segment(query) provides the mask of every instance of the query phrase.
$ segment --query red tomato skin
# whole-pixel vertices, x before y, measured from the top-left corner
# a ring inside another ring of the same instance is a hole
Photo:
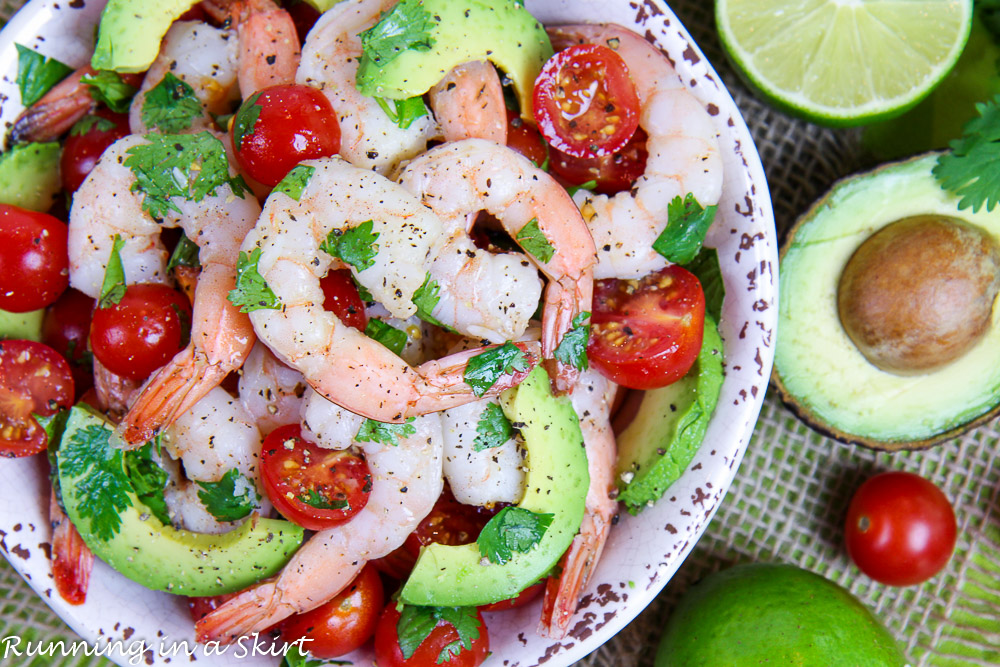
[[[191,322],[191,304],[183,294],[164,285],[139,284],[128,286],[125,294],[119,303],[106,308],[97,308],[92,315],[90,337],[93,354],[102,365],[115,374],[134,380],[143,380],[168,362],[184,345],[183,335],[187,324]]]
[[[409,659],[405,659],[399,646],[397,626],[401,614],[395,604],[390,603],[384,608],[375,631],[375,652],[376,664],[380,667],[437,667],[439,656],[443,647],[460,639],[458,633],[452,625],[440,622],[420,645]],[[479,667],[489,654],[489,640],[487,628],[481,612],[477,611],[480,635],[478,640],[473,640],[471,649],[463,649],[444,663],[450,667]]]
[[[114,127],[107,130],[99,130],[96,124],[84,134],[70,134],[66,139],[60,161],[60,172],[63,188],[71,193],[76,191],[96,164],[103,152],[114,142],[130,133],[127,114],[118,114],[103,108],[95,111],[93,115],[114,123]]]
[[[308,34],[320,16],[320,12],[307,2],[297,2],[286,8],[286,10],[291,17],[296,30],[297,35],[301,44],[305,43]]]
[[[852,560],[864,574],[881,583],[891,586],[908,586],[925,582],[942,570],[951,558],[957,539],[957,525],[953,508],[944,493],[929,480],[913,473],[894,471],[875,475],[862,484],[853,496],[848,509],[845,527],[846,548]]]
[[[246,174],[265,185],[276,186],[292,168],[303,160],[335,155],[340,149],[340,126],[331,104],[320,90],[305,85],[283,84],[266,88],[243,102],[230,126],[230,132],[239,165]],[[246,117],[252,105],[258,106],[260,111],[251,131],[247,131],[237,143],[235,134],[241,117]]]
[[[42,342],[59,352],[69,363],[74,380],[77,397],[93,385],[92,362],[88,353],[88,339],[92,313],[95,301],[90,297],[70,287],[62,294],[58,300],[47,308],[42,322]]]
[[[74,386],[71,371],[65,359],[49,346],[37,342],[22,340],[0,340],[0,457],[12,458],[32,455],[44,450],[47,444],[47,436],[32,414],[48,416],[73,404]]]
[[[361,331],[365,331],[368,320],[365,309],[365,305],[352,278],[350,270],[337,270],[328,272],[319,282],[324,294],[324,308],[332,312],[340,321]]]
[[[545,164],[549,156],[549,148],[542,138],[536,127],[526,122],[515,112],[508,110],[507,115],[508,122],[507,133],[507,146],[520,153],[535,163],[535,165],[540,167]]]
[[[611,155],[594,158],[578,158],[552,148],[549,152],[551,169],[554,174],[571,185],[576,186],[595,181],[594,191],[600,194],[613,195],[631,188],[635,182],[645,171],[648,154],[646,147],[648,136],[640,126],[625,146]]]
[[[384,594],[382,582],[377,570],[370,564],[365,566],[351,584],[333,599],[314,609],[291,617],[281,624],[281,640],[289,644],[302,638],[309,640],[300,645],[314,657],[324,661],[346,655],[364,645],[374,634],[377,622],[384,606]]]
[[[54,302],[68,286],[69,273],[67,243],[67,226],[58,219],[47,214],[31,211],[12,205],[0,204],[0,309],[18,313],[41,309]]]
[[[491,612],[504,611],[519,608],[531,603],[540,596],[545,589],[547,580],[543,580],[526,588],[519,594],[513,598],[492,603],[478,607],[481,612]]]

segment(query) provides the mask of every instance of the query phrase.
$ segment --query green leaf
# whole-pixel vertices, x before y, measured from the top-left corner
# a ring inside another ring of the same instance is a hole
[[[409,660],[441,621],[453,626],[458,634],[461,646],[468,650],[472,650],[472,642],[480,637],[480,625],[476,607],[442,607],[403,605],[400,611],[400,617],[397,623],[397,633],[399,646],[404,658]],[[444,654],[443,650],[439,662]],[[450,654],[457,655],[457,651]]]
[[[406,332],[396,328],[376,318],[373,318],[368,321],[364,332],[368,337],[377,341],[399,356],[405,347],[408,339]]]
[[[103,132],[108,132],[116,127],[115,123],[105,118],[95,115],[86,115],[74,124],[70,131],[70,136],[80,136],[86,134],[96,127],[96,131]]]
[[[471,358],[468,363],[464,375],[464,381],[472,388],[475,395],[482,396],[502,377],[516,371],[527,371],[530,367],[525,354],[519,347],[508,341],[501,346],[490,349]]]
[[[373,233],[373,220],[368,220],[355,227],[344,230],[334,229],[328,235],[326,240],[320,245],[320,249],[334,257],[354,267],[360,272],[374,265],[374,258],[377,254],[379,246],[376,242],[379,237],[379,233]]]
[[[32,414],[39,426],[45,431],[47,439],[47,456],[49,464],[49,474],[50,482],[58,503],[61,508],[63,507],[58,471],[57,454],[70,412],[68,409],[61,409],[48,416]]]
[[[653,244],[653,249],[669,261],[675,263],[684,264],[693,260],[700,250],[707,232],[713,221],[717,207],[711,206],[704,208],[699,204],[692,193],[688,193],[683,199],[679,196],[675,197],[668,206],[668,223]]]
[[[117,72],[106,70],[100,70],[94,75],[84,75],[80,81],[90,87],[90,95],[95,101],[103,103],[113,112],[122,114],[128,113],[132,99],[138,90],[135,86],[126,83]]]
[[[235,115],[233,123],[233,132],[234,146],[239,147],[242,143],[244,138],[248,136],[252,136],[255,130],[255,126],[263,106],[257,103],[262,91],[258,91],[252,95],[241,104]]]
[[[190,128],[194,120],[203,116],[203,108],[192,87],[171,73],[167,73],[161,81],[146,93],[141,110],[141,118],[144,125],[151,131],[155,130],[169,134],[179,133]]]
[[[564,335],[553,355],[557,361],[571,365],[580,370],[587,370],[589,366],[586,350],[590,333],[590,325],[585,323],[590,317],[590,312],[582,312],[572,320],[571,327]]]
[[[481,414],[476,427],[477,434],[473,446],[474,452],[500,446],[507,442],[514,434],[513,426],[504,413],[501,406],[497,403],[489,403]]]
[[[376,101],[393,123],[402,129],[408,129],[413,121],[428,114],[428,111],[421,96],[415,96],[404,100],[387,99],[379,97],[374,98]]]
[[[227,299],[244,313],[262,309],[280,309],[283,305],[258,271],[258,264],[261,253],[261,248],[255,248],[250,254],[240,251],[237,260],[237,275],[234,289],[228,294]]]
[[[492,563],[503,564],[509,561],[515,552],[525,553],[541,540],[552,520],[554,515],[550,513],[538,513],[514,506],[504,508],[484,526],[477,540],[480,553]]]
[[[307,186],[310,179],[315,171],[314,167],[300,164],[296,166],[277,184],[272,192],[281,192],[285,194],[296,201],[299,201],[302,193]]]
[[[336,665],[352,665],[352,661],[336,660],[322,660],[310,658],[310,654],[302,650],[299,643],[291,642],[289,649],[285,654],[279,667],[324,667]]]
[[[61,475],[76,478],[75,491],[80,516],[90,520],[89,531],[97,540],[108,541],[119,532],[122,522],[120,513],[133,504],[130,495],[133,489],[123,467],[123,452],[110,444],[111,428],[91,424],[84,428],[74,430],[63,442],[57,454]]]
[[[439,284],[428,273],[424,281],[414,294],[413,298],[413,302],[417,309],[416,315],[422,320],[434,325],[449,328],[431,315],[435,307],[440,300],[439,292],[440,288]]]
[[[169,260],[167,267],[168,272],[179,266],[194,268],[200,268],[199,251],[198,245],[191,241],[186,235],[182,233]]]
[[[29,107],[45,95],[48,91],[71,73],[73,69],[67,65],[53,58],[48,58],[20,44],[15,44],[18,56],[18,71],[16,82],[20,91],[22,103],[25,107]]]
[[[128,149],[124,164],[131,169],[136,178],[130,191],[145,193],[142,209],[155,218],[162,218],[169,211],[182,212],[170,199],[177,197],[192,201],[201,201],[205,196],[214,195],[220,186],[228,185],[235,195],[242,198],[247,190],[246,185],[239,176],[230,176],[229,164],[222,141],[206,131],[195,134],[153,134],[145,136],[149,143],[137,145]]]
[[[416,418],[410,417],[403,423],[389,423],[381,422],[371,419],[365,419],[355,437],[356,442],[377,442],[394,446],[398,446],[400,438],[406,438],[416,433],[416,427],[411,424]]]
[[[432,33],[437,24],[434,18],[424,7],[422,0],[401,0],[374,25],[359,34],[363,50],[363,58],[367,58],[379,67],[383,67],[404,51],[410,49],[421,51],[428,51],[436,43]]]
[[[358,291],[360,297],[363,301],[367,303],[372,303],[376,301],[368,289],[358,281],[356,277],[352,274],[352,278]]]
[[[517,234],[515,239],[522,248],[543,263],[547,263],[554,255],[555,249],[541,230],[537,218],[532,218]]]
[[[126,278],[120,253],[125,244],[124,240],[116,233],[113,240],[113,246],[108,259],[97,307],[101,309],[109,308],[119,303],[127,291]]]
[[[571,186],[566,188],[567,193],[572,197],[580,190],[586,190],[591,191],[595,189],[597,185],[597,180],[591,180],[581,184],[577,186]]]
[[[345,498],[332,500],[321,494],[315,488],[311,488],[307,491],[296,496],[296,499],[310,506],[318,509],[335,510],[350,509],[349,501]]]
[[[720,321],[725,292],[724,283],[716,249],[703,247],[697,257],[683,267],[689,271],[697,277],[701,284],[704,293],[706,305],[706,311],[716,321]]]
[[[196,482],[202,490],[198,492],[198,497],[212,516],[219,521],[233,521],[241,519],[247,516],[255,509],[260,498],[252,482],[237,469],[232,467],[218,482]]]
[[[971,120],[963,127],[963,136],[950,142],[951,151],[939,155],[933,173],[944,189],[961,198],[958,205],[959,209],[971,208],[974,213],[984,206],[988,212],[992,210],[1000,200],[1000,95],[996,95],[993,100],[975,105],[980,117]]]
[[[126,473],[139,499],[162,524],[169,525],[170,519],[164,496],[164,490],[168,481],[168,473],[152,458],[153,442],[148,442],[138,449],[125,452],[124,457],[124,465]]]

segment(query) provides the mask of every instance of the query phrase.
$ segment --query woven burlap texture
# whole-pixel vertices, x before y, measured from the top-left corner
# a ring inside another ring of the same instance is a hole
[[[651,666],[662,626],[677,598],[699,577],[739,562],[787,562],[808,568],[848,588],[875,612],[899,639],[914,665],[1000,665],[1000,516],[1000,467],[997,446],[1000,435],[994,422],[925,452],[881,454],[835,442],[804,427],[771,394],[766,398],[760,419],[738,474],[719,511],[690,557],[656,601],[608,643],[577,664],[586,667]],[[878,470],[905,468],[935,481],[954,503],[959,520],[959,545],[945,572],[922,586],[898,589],[876,585],[853,568],[843,550],[842,520],[849,498],[861,481]],[[711,3],[700,0],[675,0],[671,5],[729,86],[754,136],[769,181],[779,235],[838,178],[874,165],[861,152],[858,132],[826,130],[772,110],[748,93],[728,66],[715,33]],[[67,640],[74,636],[4,562],[0,561],[0,592],[5,600],[0,617],[0,638],[17,633],[26,639]],[[68,658],[59,665],[110,665],[106,660]],[[4,17],[19,3],[4,2]],[[36,665],[52,664],[46,659],[36,659]]]

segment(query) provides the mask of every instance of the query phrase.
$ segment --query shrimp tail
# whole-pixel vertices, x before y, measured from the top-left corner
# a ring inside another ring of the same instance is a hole
[[[573,322],[592,302],[593,288],[592,271],[587,269],[583,278],[572,278],[565,275],[558,280],[551,281],[545,292],[545,304],[542,325],[542,354],[545,359],[552,359],[564,337],[573,327]],[[579,377],[579,370],[575,365],[561,361],[555,361],[554,386],[559,393],[569,392],[575,385]]]
[[[232,643],[240,637],[271,626],[296,612],[290,605],[280,603],[279,589],[276,578],[258,584],[239,593],[205,616],[195,624],[196,640],[202,643],[213,641],[223,643]]]
[[[14,144],[29,142],[46,142],[53,141],[67,131],[79,120],[97,106],[90,94],[89,87],[80,81],[83,76],[96,73],[89,65],[79,69],[54,87],[40,99],[22,112],[14,122],[9,135],[9,143]]]
[[[85,602],[94,560],[94,556],[60,506],[54,488],[50,496],[49,516],[52,529],[52,574],[57,591],[66,602],[73,605],[79,605]]]

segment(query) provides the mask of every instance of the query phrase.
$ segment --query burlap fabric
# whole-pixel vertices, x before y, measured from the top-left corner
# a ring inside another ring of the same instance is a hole
[[[998,427],[994,422],[928,451],[888,455],[844,445],[813,432],[797,420],[773,395],[766,397],[760,419],[736,479],[717,514],[691,556],[653,604],[607,644],[577,664],[589,667],[652,665],[659,633],[676,599],[702,575],[743,561],[788,562],[813,570],[850,589],[880,617],[903,644],[913,665],[1000,665],[1000,460]],[[864,478],[887,468],[915,471],[936,482],[954,503],[959,521],[959,548],[945,572],[924,585],[902,589],[889,588],[870,581],[852,566],[843,550],[842,520],[850,496]],[[779,234],[783,234],[802,211],[840,177],[873,165],[861,150],[857,132],[824,129],[774,111],[750,95],[727,64],[714,29],[712,3],[702,0],[674,0],[671,5],[729,86],[753,134],[768,177]],[[19,578],[6,562],[0,560],[0,638],[16,634],[28,640],[75,639],[74,635]],[[59,659],[59,665],[111,665],[107,660],[80,658]],[[8,18],[20,3],[4,1],[0,13]],[[50,659],[38,658],[31,665],[48,665]]]

